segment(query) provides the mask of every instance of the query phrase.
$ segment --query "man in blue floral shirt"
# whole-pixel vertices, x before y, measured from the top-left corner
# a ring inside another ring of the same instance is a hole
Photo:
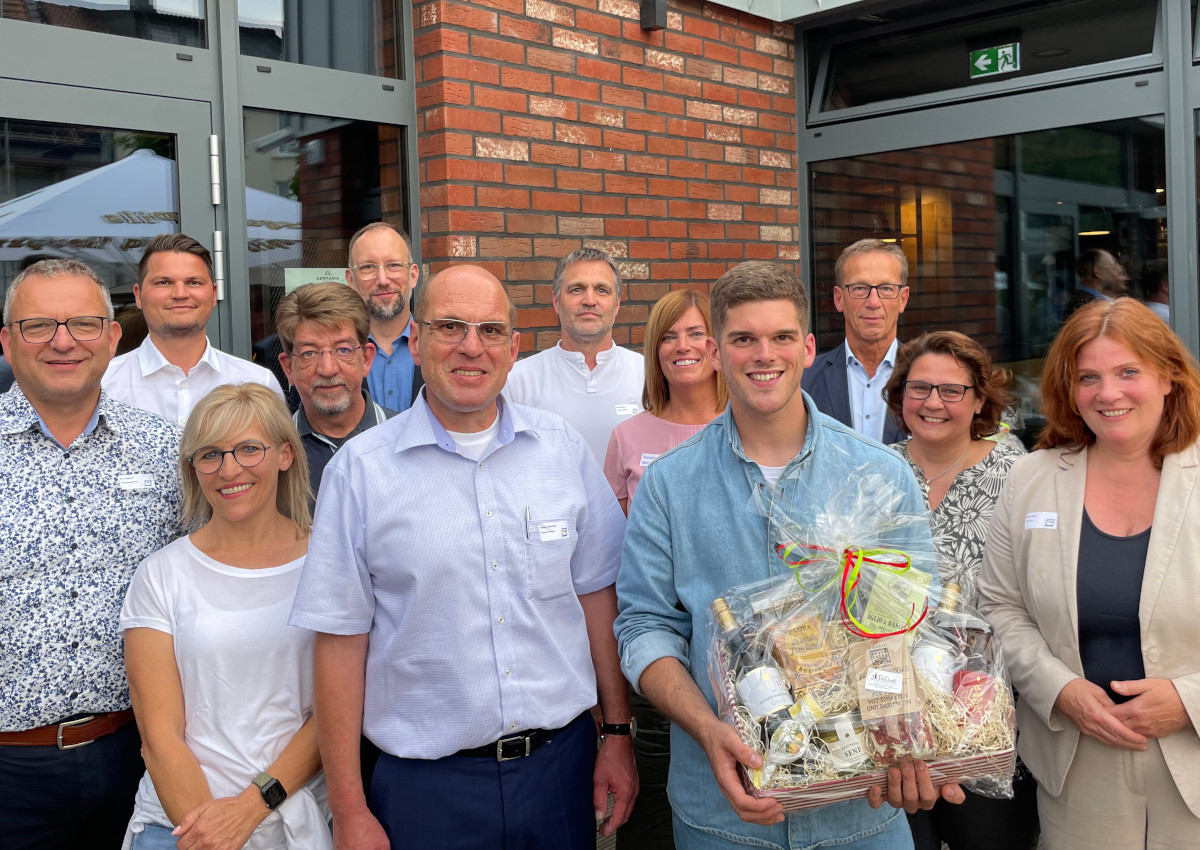
[[[17,383],[0,398],[0,846],[7,848],[119,848],[143,768],[124,670],[117,616],[130,579],[140,560],[179,535],[178,425],[108,398],[101,391],[101,381],[121,335],[106,287],[88,266],[73,260],[45,260],[18,274],[6,292],[0,341]]]

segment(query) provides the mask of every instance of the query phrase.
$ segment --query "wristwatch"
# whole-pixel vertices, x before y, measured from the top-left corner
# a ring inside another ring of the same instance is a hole
[[[258,788],[264,802],[270,810],[275,811],[287,798],[287,792],[279,781],[265,772],[261,772],[251,781]]]
[[[627,723],[614,724],[605,722],[601,722],[601,733],[602,737],[610,735],[636,737],[637,731],[637,726],[636,717],[632,717]]]

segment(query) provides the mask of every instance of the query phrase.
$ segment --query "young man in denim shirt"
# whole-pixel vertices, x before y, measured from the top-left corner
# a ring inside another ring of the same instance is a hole
[[[831,494],[864,465],[893,481],[903,495],[897,511],[920,513],[924,504],[914,476],[898,456],[819,412],[800,388],[803,370],[814,361],[815,343],[808,331],[809,300],[801,282],[779,264],[752,260],[733,268],[715,284],[712,294],[714,335],[708,350],[729,384],[730,405],[724,415],[695,437],[657,459],[646,471],[630,514],[617,586],[620,613],[615,625],[624,674],[674,721],[669,789],[679,850],[703,850],[740,844],[791,850],[829,844],[848,850],[890,850],[913,847],[908,825],[898,811],[878,808],[886,801],[898,809],[931,808],[939,796],[960,803],[963,795],[956,784],[935,788],[922,762],[892,769],[886,797],[875,787],[869,797],[785,815],[778,801],[751,797],[740,783],[735,765],[760,766],[762,761],[731,726],[718,719],[706,665],[705,615],[710,602],[731,586],[765,578],[787,569],[772,549],[768,523],[779,510],[819,510],[821,504],[796,503],[796,493]],[[754,500],[767,507],[767,518],[750,507]]]

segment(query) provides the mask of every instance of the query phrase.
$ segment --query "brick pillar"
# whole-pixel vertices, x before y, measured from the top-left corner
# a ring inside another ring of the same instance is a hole
[[[523,351],[545,348],[558,340],[557,320],[550,305],[550,281],[556,259],[585,244],[605,251],[617,259],[629,288],[613,335],[619,343],[640,344],[650,304],[674,287],[708,287],[727,269],[745,259],[783,260],[798,268],[793,29],[707,2],[672,2],[666,31],[642,31],[635,0],[481,0],[473,2],[432,1],[414,4],[422,253],[431,271],[468,259],[487,268],[507,283],[519,309]]]

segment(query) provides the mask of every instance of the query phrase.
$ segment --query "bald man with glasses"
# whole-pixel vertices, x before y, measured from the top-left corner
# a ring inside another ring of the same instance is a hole
[[[868,437],[884,444],[895,443],[905,438],[899,422],[891,415],[883,398],[883,391],[892,373],[899,345],[897,337],[898,319],[906,307],[909,295],[907,259],[897,243],[874,239],[864,239],[847,246],[835,264],[834,305],[844,318],[845,338],[842,344],[816,358],[812,366],[804,371],[801,388],[812,397],[819,410]]]

